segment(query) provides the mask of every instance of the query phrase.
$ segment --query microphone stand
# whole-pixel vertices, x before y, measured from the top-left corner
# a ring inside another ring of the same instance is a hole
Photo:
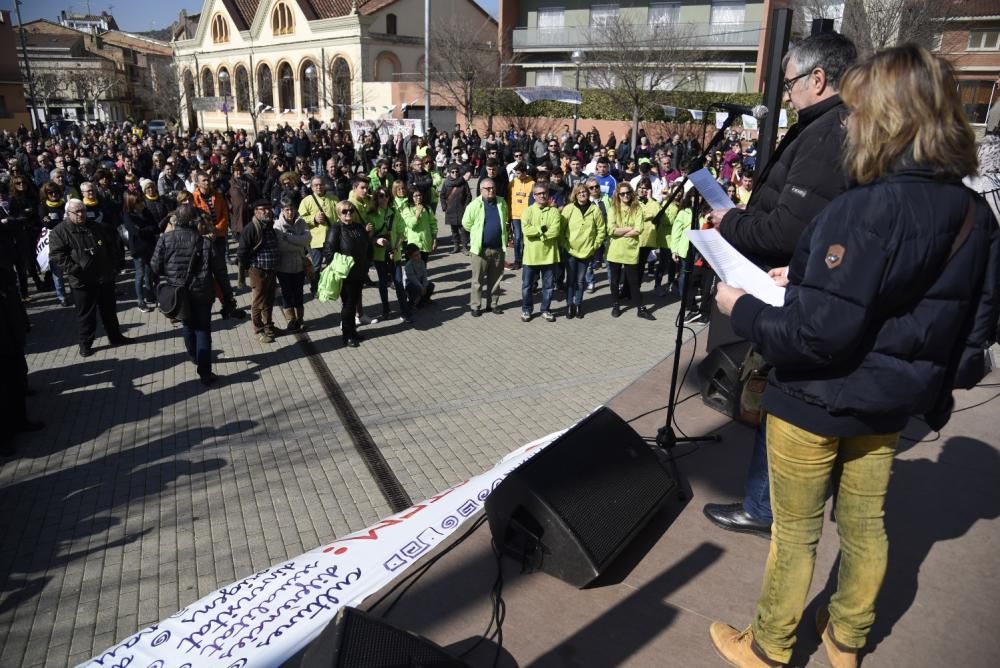
[[[689,436],[678,437],[675,433],[673,424],[679,390],[677,386],[680,357],[685,327],[686,306],[692,287],[691,277],[693,249],[689,243],[688,253],[682,260],[678,272],[678,281],[683,277],[684,289],[681,295],[671,375],[665,424],[658,429],[655,441],[658,447],[666,451],[670,468],[675,480],[680,481],[679,472],[673,450],[678,443],[721,442],[721,435]],[[721,143],[725,136],[725,132],[735,120],[735,114],[730,113],[701,154],[689,162],[689,173],[699,170],[704,166],[706,157]],[[691,201],[692,229],[700,229],[699,223],[701,204],[701,196],[696,189]],[[680,179],[679,187],[675,187],[658,212],[657,218],[663,214],[667,208],[682,191],[689,177],[685,176]],[[682,502],[687,498],[682,486],[678,485],[678,497]],[[707,127],[707,116],[703,116],[702,138]]]

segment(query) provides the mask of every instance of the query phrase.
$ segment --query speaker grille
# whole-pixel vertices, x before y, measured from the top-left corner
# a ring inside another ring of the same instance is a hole
[[[579,538],[580,542],[596,564],[602,567],[615,556],[622,543],[632,538],[630,530],[657,508],[675,487],[656,457],[642,439],[615,414],[607,410],[600,410],[562,437],[559,442],[542,452],[531,465],[524,467],[525,478],[537,489],[544,489],[544,495],[551,508]]]
[[[352,609],[345,609],[342,624],[337,666],[344,668],[374,668],[459,667],[467,665],[452,657],[431,642],[414,634],[404,631]]]

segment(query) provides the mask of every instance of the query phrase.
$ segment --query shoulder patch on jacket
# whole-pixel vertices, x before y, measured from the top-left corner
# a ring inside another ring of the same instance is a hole
[[[824,259],[827,267],[832,270],[836,268],[842,264],[845,251],[845,248],[839,244],[833,244],[828,248]]]
[[[791,186],[790,189],[791,193],[803,198],[807,197],[807,191],[803,188],[796,186]]]

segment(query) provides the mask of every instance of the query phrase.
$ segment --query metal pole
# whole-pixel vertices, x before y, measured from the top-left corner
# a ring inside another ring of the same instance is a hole
[[[196,52],[193,56],[196,68],[195,79],[196,92],[199,98],[202,96],[201,89],[201,76],[200,67]],[[198,112],[199,116],[199,129],[204,131],[204,118],[203,111],[199,110]]]
[[[428,130],[430,126],[431,102],[430,71],[430,42],[431,20],[431,9],[430,0],[425,0],[425,34],[424,47],[425,51],[424,55],[425,63],[424,74],[425,96],[424,123],[424,136],[427,136]],[[467,124],[471,123],[471,119],[466,119]]]
[[[577,130],[577,125],[580,108],[579,104],[575,106],[573,120],[573,129],[572,127],[573,138],[575,138]],[[580,91],[580,64],[577,62],[575,87],[578,94]]]
[[[18,23],[18,28],[23,55],[24,63],[29,85],[29,92],[32,102],[31,110],[32,130],[38,130],[37,109],[37,99],[35,93],[34,80],[33,82],[21,17],[19,9],[22,3],[22,0],[14,0],[15,10]]]
[[[255,88],[255,80],[256,76],[253,59],[253,44],[251,39],[251,44],[249,52],[250,71],[249,72],[250,100],[250,109],[254,135],[254,142],[256,142],[258,133],[257,118],[258,112],[256,107],[257,103]]]

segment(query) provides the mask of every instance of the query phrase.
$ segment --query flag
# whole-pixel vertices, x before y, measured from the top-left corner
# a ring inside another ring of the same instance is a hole
[[[689,112],[694,120],[702,120],[704,117],[704,112],[700,110],[692,109],[688,109]]]
[[[673,106],[661,105],[664,113],[668,118],[675,118],[677,113],[677,108]]]
[[[715,112],[715,123],[717,128],[721,129],[728,119],[728,112]]]

